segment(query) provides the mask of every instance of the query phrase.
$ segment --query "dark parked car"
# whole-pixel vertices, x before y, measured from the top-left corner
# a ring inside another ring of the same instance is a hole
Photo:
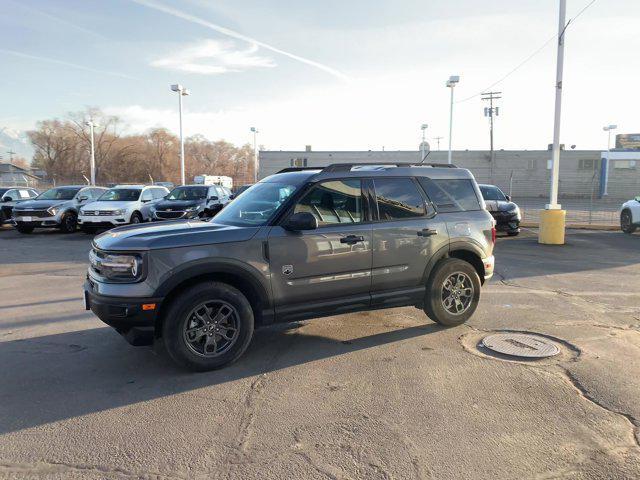
[[[29,187],[2,187],[0,190],[0,225],[1,225],[10,220],[12,216],[13,207],[18,203],[35,198],[38,194],[37,190]]]
[[[188,185],[174,188],[165,198],[151,207],[152,220],[167,220],[201,218],[209,218],[218,213],[229,200],[224,196],[225,193],[220,186]]]
[[[498,186],[482,184],[479,187],[485,202],[487,210],[490,212],[496,221],[496,227],[497,231],[505,232],[511,236],[519,235],[520,229],[521,213],[517,204],[511,201],[510,196],[503,193]]]
[[[413,305],[444,326],[456,326],[468,320],[477,308],[482,283],[493,275],[495,230],[493,217],[485,210],[474,176],[467,170],[448,165],[389,164],[355,168],[350,164],[339,164],[320,169],[290,168],[264,179],[229,204],[209,222],[179,221],[116,228],[94,239],[84,294],[86,306],[135,346],[162,340],[173,361],[195,370],[215,369],[234,361],[246,350],[257,326],[357,311]]]

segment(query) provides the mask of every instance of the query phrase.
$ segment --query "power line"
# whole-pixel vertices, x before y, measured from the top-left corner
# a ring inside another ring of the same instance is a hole
[[[537,49],[501,78],[479,92],[471,96],[458,101],[457,103],[462,103],[477,97],[481,95],[484,92],[492,88],[503,81],[514,73],[527,63],[544,49],[549,43],[558,38],[559,34],[554,34]],[[587,4],[572,18],[566,23],[565,29],[580,16],[590,7],[596,2],[596,0],[592,0]]]

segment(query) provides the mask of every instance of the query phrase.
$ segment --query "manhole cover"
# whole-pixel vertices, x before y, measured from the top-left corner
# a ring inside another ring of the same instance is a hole
[[[559,347],[551,341],[543,337],[529,334],[515,333],[501,333],[487,336],[482,341],[483,346],[499,353],[511,356],[534,358],[542,358],[557,355],[560,351]]]

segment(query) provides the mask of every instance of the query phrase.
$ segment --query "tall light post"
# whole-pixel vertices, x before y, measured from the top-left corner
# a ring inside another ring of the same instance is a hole
[[[85,126],[89,126],[90,130],[90,148],[91,152],[90,165],[90,184],[95,186],[95,159],[94,136],[94,129],[97,125],[91,120],[85,122]]]
[[[425,138],[426,131],[427,127],[428,129],[428,124],[422,124],[421,127],[422,134],[421,151],[421,157],[420,162],[424,161],[426,152],[425,153],[426,142],[426,136]]]
[[[609,163],[611,136],[611,131],[616,129],[618,125],[607,125],[602,129],[608,133],[607,156],[603,163],[602,168],[602,176],[603,185],[602,196],[608,196],[608,187],[609,167]]]
[[[448,82],[447,80],[446,86],[451,89],[450,96],[450,111],[449,134],[448,164],[452,164],[452,137],[453,115],[453,111],[454,89],[455,85],[459,82],[460,78],[459,76],[450,76]]]
[[[254,183],[257,183],[258,179],[258,162],[257,139],[257,135],[259,132],[257,128],[255,127],[251,127],[250,130],[253,134],[254,157]]]
[[[181,180],[181,184],[185,186],[185,171],[184,148],[183,126],[182,117],[182,97],[190,94],[189,90],[179,84],[171,85],[171,90],[178,93],[179,101],[179,119],[180,141],[180,160]]]
[[[559,15],[558,32],[555,106],[552,161],[552,171],[549,202],[540,216],[539,243],[564,245],[566,211],[562,210],[558,202],[559,165],[560,149],[560,130],[563,77],[564,48],[566,32],[566,0],[559,0]]]

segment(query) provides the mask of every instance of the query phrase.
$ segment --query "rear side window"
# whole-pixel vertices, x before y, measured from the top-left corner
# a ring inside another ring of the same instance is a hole
[[[481,206],[471,180],[465,179],[431,179],[424,177],[419,177],[419,181],[427,193],[430,199],[435,205],[439,213],[446,213],[476,210],[480,210]]]
[[[350,180],[328,181],[320,184],[303,197],[295,207],[294,213],[309,212],[317,218],[319,225],[346,224],[359,223],[363,221],[363,206],[361,188],[361,180],[354,179]]]
[[[419,192],[414,182],[408,178],[374,178],[374,184],[380,220],[389,220],[404,219],[424,216],[426,212],[423,197]]]

